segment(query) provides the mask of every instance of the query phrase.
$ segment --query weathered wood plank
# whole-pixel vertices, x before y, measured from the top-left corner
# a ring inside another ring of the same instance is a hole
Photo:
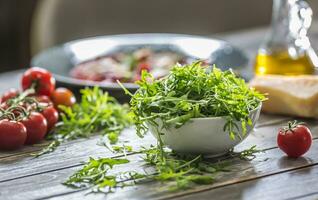
[[[292,120],[293,118],[288,116],[278,115],[274,115],[270,114],[262,113],[255,127],[256,128],[264,127],[266,126],[270,126],[276,124],[277,124],[288,121],[288,120]]]
[[[284,172],[290,170],[312,165],[318,164],[318,140],[314,140],[313,145],[309,152],[306,155],[306,157],[297,159],[287,159],[279,149],[271,149],[263,153],[258,154],[257,158],[249,162],[235,159],[230,168],[232,172],[222,173],[215,177],[216,181],[214,184],[210,185],[199,186],[193,189],[176,193],[170,193],[160,187],[164,186],[157,182],[151,182],[133,187],[126,188],[117,190],[116,193],[108,195],[106,199],[125,199],[129,197],[129,199],[149,199],[168,198],[180,195],[190,194],[196,192],[208,190],[233,184],[239,182],[251,180],[262,177]],[[84,196],[88,192],[87,190],[77,192],[60,184],[63,181],[75,171],[78,167],[68,168],[62,170],[54,171],[27,177],[21,179],[17,179],[0,183],[0,194],[2,194],[1,200],[9,196],[11,200],[19,199],[23,193],[29,199],[33,199],[55,197],[58,199],[76,199],[80,198],[85,199],[103,199],[106,197],[102,194]],[[132,161],[130,164],[116,168],[116,170],[142,170],[142,162],[140,162],[140,155],[127,156]]]
[[[279,174],[263,178],[236,184],[203,192],[196,193],[178,198],[173,198],[180,200],[203,199],[209,199],[215,197],[220,200],[233,199],[248,199],[269,200],[276,199],[274,200],[287,199],[318,199],[318,186],[317,182],[318,174],[318,165],[313,167],[308,167],[297,170]]]
[[[17,199],[21,198],[21,194],[27,195],[26,199],[32,199],[41,198],[45,195],[50,194],[58,194],[62,192],[74,192],[74,190],[66,187],[61,184],[69,176],[76,170],[82,166],[78,166],[76,167],[68,168],[60,170],[54,171],[27,177],[21,179],[17,179],[1,183],[0,184],[0,199]],[[142,159],[140,154],[133,155],[128,155],[127,157],[130,161],[129,165],[119,165],[111,171],[113,173],[131,170],[142,173],[145,170],[150,173],[154,173],[152,169],[147,169],[143,167],[144,162],[141,162]],[[17,189],[12,189],[15,187]],[[18,190],[21,192],[16,192]]]
[[[94,138],[86,140],[83,138],[82,142],[74,141],[59,148],[54,153],[42,156],[36,159],[24,155],[0,159],[0,182],[32,175],[46,172],[80,165],[81,162],[86,161],[89,156],[98,157],[107,157],[114,156],[114,154],[104,147],[96,145],[98,138]],[[276,146],[276,132],[285,122],[280,123],[269,126],[257,128],[247,139],[237,146],[237,151],[243,150],[257,144],[258,148],[263,149],[272,148]],[[156,143],[152,136],[149,134],[142,140],[136,136],[133,130],[128,130],[123,133],[122,138],[130,141],[130,145],[136,150],[142,145],[148,145]],[[315,123],[309,122],[312,127],[314,135],[318,135],[318,131],[315,130],[318,128]]]
[[[58,148],[55,152],[50,154],[44,155],[38,158],[29,157],[24,156],[26,155],[4,158],[0,160],[0,182],[13,179],[32,175],[33,174],[45,173],[46,172],[81,165],[81,162],[86,161],[89,156],[100,157],[109,157],[118,156],[106,148],[102,146],[96,145],[100,137],[95,137],[87,140],[83,139],[82,138],[82,142],[72,141],[72,142]],[[139,150],[141,143],[143,146],[147,146],[151,144],[156,144],[155,140],[150,134],[143,139],[138,138],[135,134],[131,129],[126,129],[120,137],[121,140],[124,141],[128,140],[127,145],[131,145],[134,150]]]
[[[107,196],[107,199],[161,199],[172,198],[176,196],[183,196],[188,194],[197,193],[202,191],[211,190],[215,188],[226,187],[233,184],[260,178],[301,168],[306,166],[318,164],[318,141],[315,139],[313,147],[304,158],[296,159],[287,159],[277,148],[269,150],[263,154],[259,154],[255,160],[248,162],[249,161],[234,160],[231,166],[231,172],[223,173],[220,174],[215,177],[216,180],[214,184],[210,185],[199,186],[193,189],[174,193],[168,192],[168,190],[163,188],[165,186],[157,182],[150,182],[140,185],[117,190],[116,192]],[[53,199],[76,199],[80,198],[84,199],[97,200],[106,198],[104,194],[95,194],[85,195],[88,191],[81,191],[64,195],[58,195]],[[55,197],[48,193],[46,197]],[[214,198],[219,196],[210,196]]]
[[[0,162],[1,164],[1,159],[5,158],[18,156],[25,155],[27,156],[31,154],[32,153],[40,151],[43,148],[49,144],[49,142],[47,141],[42,141],[42,142],[35,145],[28,145],[24,146],[21,148],[17,150],[11,151],[0,151]]]

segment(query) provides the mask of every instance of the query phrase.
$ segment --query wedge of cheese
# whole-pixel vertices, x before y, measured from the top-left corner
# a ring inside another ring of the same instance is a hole
[[[283,114],[288,115],[294,116],[305,117],[318,118],[318,76],[310,75],[292,76],[270,75],[266,75],[264,76],[258,76],[251,80],[249,84],[259,92],[267,94],[268,100],[264,101],[262,111],[269,113]]]

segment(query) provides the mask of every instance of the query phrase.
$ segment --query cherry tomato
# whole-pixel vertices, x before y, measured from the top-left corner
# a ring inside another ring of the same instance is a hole
[[[1,98],[1,102],[6,102],[6,101],[19,95],[19,91],[16,89],[12,88],[10,89],[3,94]]]
[[[0,104],[0,108],[5,109],[7,109],[9,106],[7,102],[3,102]]]
[[[35,112],[31,112],[28,118],[21,121],[26,128],[27,130],[27,135],[26,144],[34,144],[39,142],[44,139],[45,136],[47,132],[47,122],[45,118],[42,114]]]
[[[309,149],[311,145],[312,141],[312,135],[310,130],[305,126],[300,124],[295,121],[293,122],[288,122],[288,126],[280,130],[278,134],[277,139],[278,147],[283,151],[290,157],[299,157],[306,153]]]
[[[32,67],[25,72],[22,77],[22,86],[23,90],[29,89],[34,83],[35,85],[36,94],[40,95],[44,95],[49,96],[51,95],[55,88],[55,80],[52,76],[50,72],[44,69],[36,67]]]
[[[142,62],[138,64],[137,69],[137,73],[140,74],[141,74],[142,71],[145,70],[149,72],[151,69],[150,65],[148,65],[150,64],[146,62]]]
[[[150,67],[149,63],[145,62],[140,62],[137,66],[135,75],[133,80],[136,81],[140,80],[141,78],[142,71],[145,70],[149,72],[151,69],[151,65]]]
[[[24,145],[25,142],[27,137],[27,132],[26,128],[22,123],[14,121],[10,121],[6,119],[2,120],[0,120],[0,149],[3,150],[14,150],[19,148]]]
[[[52,100],[56,108],[58,108],[59,105],[63,105],[66,106],[71,107],[76,101],[74,94],[69,90],[65,88],[57,88],[53,93],[51,97]]]
[[[39,96],[35,96],[36,100],[39,102],[43,103],[52,104],[52,103],[51,99],[47,96],[43,95],[37,95]]]
[[[57,110],[52,106],[50,106],[46,108],[42,111],[41,115],[42,114],[44,116],[47,121],[47,131],[50,131],[55,125],[58,121],[58,119],[59,115]]]

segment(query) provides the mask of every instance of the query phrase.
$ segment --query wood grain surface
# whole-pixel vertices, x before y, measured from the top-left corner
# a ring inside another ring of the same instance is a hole
[[[82,162],[87,160],[89,156],[94,157],[98,157],[117,156],[104,147],[96,145],[99,138],[96,136],[89,139],[82,139],[63,144],[56,152],[35,159],[26,154],[13,155],[0,159],[0,195],[1,199],[20,199],[22,194],[26,195],[28,199],[56,198],[59,199],[77,199],[80,197],[84,199],[103,199],[105,195],[85,195],[89,190],[78,191],[66,187],[61,184],[63,181],[82,165]],[[311,165],[315,165],[318,161],[318,146],[315,139],[313,147],[308,154],[308,159],[302,159],[296,160],[286,159],[276,146],[276,131],[289,120],[285,118],[271,120],[273,124],[269,124],[270,121],[267,115],[263,115],[260,122],[267,118],[266,126],[259,124],[253,133],[242,143],[237,148],[237,150],[243,150],[257,143],[258,148],[268,150],[264,153],[260,153],[252,162],[234,159],[231,168],[231,172],[218,174],[214,184],[206,186],[200,186],[190,190],[173,193],[163,189],[157,190],[163,186],[157,182],[151,182],[133,187],[120,189],[115,193],[107,196],[108,199],[157,199],[178,197],[222,187],[227,187],[233,184],[249,181],[298,169]],[[154,144],[155,140],[149,135],[141,143],[140,139],[136,137],[133,129],[127,129],[122,136],[127,140],[131,141],[133,147],[138,148],[141,144],[145,145]],[[143,170],[140,155],[128,155],[127,158],[133,161],[123,167],[115,168],[118,170]],[[317,130],[318,126],[312,122],[308,121],[311,128],[315,136],[318,136]]]

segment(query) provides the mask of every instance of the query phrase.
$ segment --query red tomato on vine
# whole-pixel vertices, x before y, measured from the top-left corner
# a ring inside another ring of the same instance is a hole
[[[33,67],[29,69],[23,74],[21,82],[23,90],[25,90],[29,89],[33,87],[35,89],[35,93],[39,95],[42,95],[51,96],[55,88],[55,80],[50,72],[44,69],[36,67]]]
[[[285,127],[280,130],[278,134],[277,139],[278,147],[283,151],[290,157],[299,157],[306,153],[309,149],[312,143],[312,135],[310,129],[304,125],[300,123],[296,123],[298,122],[296,121],[292,122],[288,122],[288,126]]]

